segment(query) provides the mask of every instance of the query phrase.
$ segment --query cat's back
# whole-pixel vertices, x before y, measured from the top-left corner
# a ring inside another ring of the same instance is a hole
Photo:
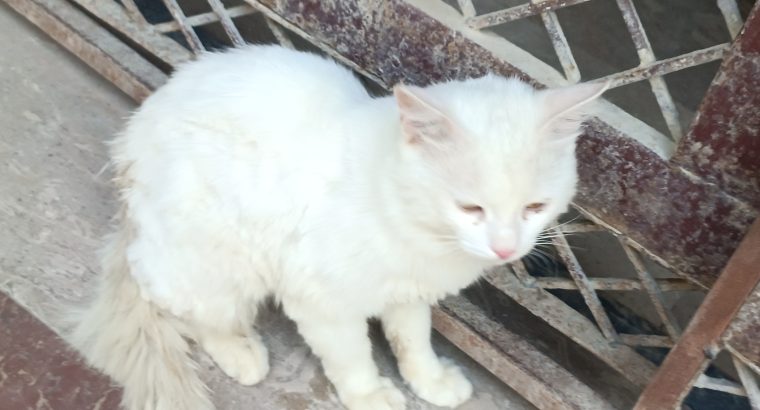
[[[166,120],[179,119],[183,120],[207,118],[212,121],[236,121],[238,126],[245,126],[247,121],[262,125],[269,123],[282,128],[305,121],[317,121],[328,119],[342,110],[368,98],[367,94],[352,72],[332,61],[312,53],[301,52],[273,45],[250,45],[220,53],[210,53],[200,56],[198,60],[183,65],[173,74],[168,83],[147,100],[140,111],[149,115],[155,111]]]
[[[169,81],[148,99],[133,116],[125,132],[115,140],[111,151],[119,172],[128,172],[127,180],[132,181],[130,207],[145,209],[151,208],[159,202],[167,215],[191,215],[200,204],[221,209],[231,204],[272,214],[269,210],[277,210],[277,214],[291,214],[299,211],[290,208],[323,191],[324,187],[340,173],[339,164],[344,150],[341,132],[335,126],[346,112],[370,97],[350,71],[322,57],[274,46],[248,46],[222,53],[209,53],[179,68]]]

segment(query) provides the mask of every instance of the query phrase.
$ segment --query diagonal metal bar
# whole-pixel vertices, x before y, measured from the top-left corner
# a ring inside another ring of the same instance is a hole
[[[694,387],[713,390],[727,393],[739,396],[747,396],[745,388],[739,384],[726,379],[711,377],[704,374],[701,374],[694,383]]]
[[[561,410],[574,410],[613,409],[612,405],[565,369],[543,354],[527,341],[484,316],[483,312],[474,305],[462,297],[451,297],[442,301],[439,308],[433,310],[432,317],[433,327],[484,367],[531,402],[539,407]]]
[[[692,319],[684,333],[668,355],[639,398],[634,410],[653,410],[677,408],[709,362],[707,351],[720,343],[720,339],[737,313],[760,279],[760,237],[760,220],[756,220],[721,273],[718,280],[712,288]]]
[[[732,39],[736,37],[740,31],[743,25],[743,21],[737,4],[735,0],[717,0],[717,5],[723,16]]]
[[[177,23],[181,32],[185,38],[189,46],[196,55],[205,50],[204,46],[198,37],[193,28],[188,21],[186,16],[179,6],[176,0],[162,0],[172,16]]]
[[[133,0],[121,0],[121,3],[127,11],[130,17],[137,22],[148,24],[145,18],[140,10]]]
[[[292,49],[296,49],[293,43],[282,28],[275,22],[271,19],[267,17],[265,20],[268,27],[275,37],[280,45]]]
[[[675,342],[681,334],[681,329],[671,311],[665,305],[661,291],[657,283],[649,273],[640,257],[638,253],[628,246],[627,239],[623,236],[619,236],[618,239],[628,258],[632,264],[641,283],[643,288],[646,292],[654,306],[655,310],[672,341]]]
[[[631,348],[619,343],[610,343],[592,322],[559,299],[545,290],[535,287],[531,288],[522,286],[508,266],[503,266],[488,272],[485,278],[490,284],[508,296],[586,349],[592,352],[603,361],[637,386],[642,387],[646,385],[656,370],[654,365]]]
[[[512,263],[512,270],[516,276],[524,286],[532,287],[536,285],[538,279],[529,274],[522,260]]]
[[[220,0],[207,0],[213,11],[219,18],[219,20],[225,32],[230,39],[233,46],[238,47],[245,45],[245,41],[238,30],[224,6]]]
[[[641,282],[632,279],[618,278],[589,278],[589,283],[594,290],[613,291],[637,291],[644,290]],[[527,286],[535,286],[546,289],[578,290],[576,282],[571,279],[548,277],[532,277]],[[677,278],[673,279],[659,279],[655,281],[658,288],[662,291],[692,291],[701,290],[701,288],[694,284],[683,279]]]
[[[219,16],[212,11],[211,12],[203,13],[187,17],[186,18],[187,23],[193,27],[199,26],[212,23],[219,21]],[[227,13],[230,18],[234,18],[251,14],[258,12],[254,8],[247,4],[244,5],[236,6],[226,9]],[[159,31],[165,33],[180,30],[180,26],[176,21],[172,20],[167,22],[155,24],[154,28]]]
[[[639,56],[641,65],[653,64],[656,60],[654,53],[632,0],[616,0]],[[665,82],[662,77],[657,76],[649,79],[650,85],[657,101],[669,130],[673,139],[677,140],[682,136],[683,132],[681,128],[678,112],[674,102]]]
[[[509,8],[470,18],[465,21],[470,28],[476,29],[480,29],[493,26],[555,10],[562,8],[587,2],[588,0],[546,0],[536,3],[529,3]]]
[[[740,360],[735,356],[732,355],[732,360],[740,379],[753,410],[760,409],[760,388],[758,384],[757,376]]]
[[[171,66],[175,66],[191,59],[193,54],[174,40],[168,38],[149,24],[136,21],[121,7],[114,1],[88,0],[72,0],[93,15],[104,22],[112,28],[124,34],[154,56]]]
[[[572,83],[576,83],[580,81],[581,77],[577,64],[575,60],[568,42],[565,36],[555,12],[551,11],[547,11],[540,14],[543,23],[548,33],[556,53],[564,72],[566,79]],[[531,0],[533,4],[539,5],[545,0]]]
[[[559,230],[555,230],[556,236],[551,239],[560,257],[565,264],[572,278],[576,282],[579,291],[590,310],[600,329],[607,339],[611,341],[620,341],[608,316],[590,282],[575,256],[570,250],[570,246],[565,238]]]
[[[682,55],[641,65],[631,69],[616,73],[594,80],[594,82],[610,82],[610,88],[615,88],[635,82],[645,80],[691,67],[723,59],[730,46],[726,43],[687,53]]]
[[[66,48],[136,101],[142,101],[156,88],[166,81],[166,75],[122,42],[107,30],[99,25],[81,10],[64,0],[4,0],[7,4]]]
[[[458,4],[462,13],[465,18],[469,18],[473,17],[477,14],[476,13],[472,0],[458,0]]]
[[[652,347],[660,347],[669,348],[673,346],[673,341],[668,336],[633,334],[619,334],[619,337],[622,343],[629,346]]]

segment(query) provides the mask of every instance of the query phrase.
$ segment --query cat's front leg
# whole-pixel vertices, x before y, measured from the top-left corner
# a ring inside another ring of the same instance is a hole
[[[459,367],[447,360],[438,358],[432,348],[430,337],[431,329],[431,317],[430,306],[423,302],[416,303],[392,305],[385,310],[381,317],[384,331],[397,358],[401,374],[417,395],[429,402],[439,406],[456,407],[471,397],[473,388],[471,384],[462,373]]]
[[[372,346],[368,334],[368,328],[366,318],[329,316],[317,313],[319,310],[305,306],[283,303],[285,310],[289,317],[295,321],[299,331],[313,351],[321,360],[325,373],[335,387],[342,401],[349,410],[405,410],[405,397],[393,384],[389,379],[380,377],[372,356]]]

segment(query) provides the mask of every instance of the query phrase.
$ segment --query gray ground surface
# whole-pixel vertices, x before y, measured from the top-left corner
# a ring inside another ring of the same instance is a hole
[[[97,271],[96,253],[115,205],[107,173],[99,174],[106,162],[106,141],[121,127],[124,118],[134,106],[126,97],[0,2],[0,171],[0,288],[55,330],[61,325],[57,317],[63,303],[79,299],[88,294]],[[215,392],[215,401],[221,409],[280,409],[295,410],[340,408],[334,392],[322,373],[318,363],[288,320],[275,310],[263,312],[260,323],[271,353],[272,370],[268,378],[258,386],[242,387],[223,376],[206,356],[200,354],[202,372]],[[437,350],[463,364],[476,387],[475,398],[460,408],[474,410],[507,409],[528,409],[533,407],[436,335]],[[376,355],[383,371],[401,384],[386,345],[378,340]],[[410,409],[427,409],[433,407],[411,398]]]

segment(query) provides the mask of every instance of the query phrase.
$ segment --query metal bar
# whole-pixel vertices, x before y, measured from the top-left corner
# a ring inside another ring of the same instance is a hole
[[[625,334],[624,334],[618,334],[622,343],[629,346],[652,347],[660,347],[669,348],[673,346],[673,342],[668,336],[654,335]]]
[[[555,230],[557,235],[551,239],[560,257],[565,264],[572,278],[576,282],[579,291],[585,301],[598,325],[605,337],[611,341],[618,341],[617,333],[614,329],[612,324],[597,295],[580,265],[575,256],[570,250],[569,244],[560,231]]]
[[[747,396],[745,388],[741,385],[733,382],[729,380],[707,376],[708,375],[701,374],[694,384],[694,387],[719,391],[739,396]]]
[[[739,376],[739,378],[744,388],[745,393],[749,400],[753,410],[760,410],[760,388],[758,384],[757,376],[739,359],[732,355],[732,360]]]
[[[470,28],[477,29],[493,26],[555,10],[562,8],[587,2],[588,0],[544,0],[544,1],[533,3],[529,3],[517,6],[466,19],[466,23]]]
[[[644,289],[641,282],[632,279],[618,278],[589,278],[589,283],[594,290],[611,291],[639,291]],[[577,284],[571,279],[548,277],[532,277],[532,286],[548,289],[577,290]],[[701,290],[702,288],[683,279],[677,278],[671,279],[656,279],[655,282],[657,287],[662,291],[692,291]]]
[[[465,18],[470,18],[475,16],[476,15],[476,11],[473,4],[472,0],[458,0],[458,4],[462,13]]]
[[[145,99],[155,89],[166,81],[166,75],[116,38],[81,11],[64,0],[5,0],[11,7],[49,35],[67,49],[77,56],[133,99],[139,102]]]
[[[277,40],[279,44],[283,46],[292,49],[296,49],[293,43],[288,37],[284,30],[276,23],[272,19],[265,17],[266,24],[273,34]]]
[[[677,71],[697,65],[708,63],[714,61],[721,60],[729,49],[730,45],[726,43],[717,45],[678,56],[641,65],[635,68],[616,73],[594,80],[594,82],[610,82],[610,88],[615,88],[635,82],[648,79]]]
[[[736,37],[741,30],[743,23],[740,11],[735,0],[717,0],[717,5],[723,16],[732,39],[736,38]]]
[[[531,287],[537,285],[537,278],[529,274],[522,260],[513,263],[511,267],[515,275],[520,281],[524,286]]]
[[[245,41],[236,27],[224,6],[219,0],[207,0],[213,11],[218,16],[224,30],[231,41],[233,46],[238,47],[245,45]]]
[[[196,54],[206,50],[198,37],[193,28],[189,23],[184,13],[179,6],[176,0],[162,0],[174,19],[178,24],[180,32],[182,33],[192,51]]]
[[[437,309],[433,310],[432,319],[434,328],[471,357],[528,400],[539,408],[584,410],[589,409],[611,409],[614,408],[600,396],[551,359],[544,355],[527,341],[507,330],[503,326],[488,319],[478,308],[461,297],[446,298]]]
[[[670,352],[652,380],[639,398],[635,410],[675,409],[682,401],[707,364],[706,349],[717,344],[720,338],[749,294],[760,280],[760,234],[760,219],[753,225],[732,256],[716,282],[695,314],[685,332]]]
[[[488,272],[485,278],[493,286],[511,298],[580,345],[593,353],[612,368],[620,373],[635,385],[641,387],[645,386],[654,374],[655,368],[653,364],[629,347],[618,343],[610,343],[591,321],[545,290],[536,287],[532,288],[522,286],[508,267],[504,266]]]
[[[556,227],[559,229],[565,234],[576,233],[601,232],[607,232],[607,229],[597,224],[590,222],[574,222],[572,223],[562,224]]]
[[[653,64],[656,60],[653,50],[645,32],[632,0],[616,0],[634,44],[640,59],[641,65]],[[668,90],[665,82],[662,77],[653,77],[649,79],[652,90],[660,107],[667,125],[674,140],[678,140],[683,133],[681,128],[678,111]]]
[[[187,17],[186,18],[187,23],[194,27],[208,24],[220,21],[218,15],[212,11]],[[230,18],[234,18],[251,14],[257,12],[254,8],[247,4],[233,7],[227,9],[227,13]],[[180,26],[176,21],[172,20],[173,21],[155,24],[154,28],[159,31],[164,33],[176,31],[180,30]]]
[[[166,37],[149,24],[136,22],[114,1],[88,0],[73,0],[83,8],[116,30],[126,35],[133,41],[150,53],[171,66],[175,66],[189,60],[193,57],[192,53],[173,40]]]
[[[649,273],[646,268],[638,253],[628,246],[625,238],[619,237],[620,243],[634,268],[643,288],[649,297],[660,319],[672,341],[675,342],[681,334],[681,329],[671,311],[665,306],[662,294],[658,284]]]
[[[122,4],[127,11],[130,17],[136,22],[141,23],[148,24],[145,18],[140,10],[133,0],[121,0]]]
[[[561,65],[566,78],[570,83],[576,83],[580,81],[581,77],[578,67],[566,38],[556,15],[553,11],[541,13],[541,19],[547,31]],[[531,0],[532,3],[537,5],[543,2],[543,0]]]

